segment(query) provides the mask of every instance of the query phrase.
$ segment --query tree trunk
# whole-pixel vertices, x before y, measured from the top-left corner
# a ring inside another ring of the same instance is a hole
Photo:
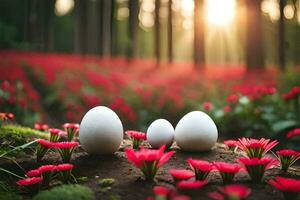
[[[137,57],[138,51],[138,19],[139,5],[139,1],[137,0],[129,0],[129,35],[130,41],[128,51],[128,57],[131,58]]]
[[[42,17],[43,21],[42,19],[42,35],[43,41],[42,39],[43,46],[43,50],[47,52],[52,51],[53,51],[53,41],[54,37],[53,26],[54,10],[55,0],[44,0],[44,2],[42,10],[43,10]]]
[[[247,66],[249,69],[258,68],[264,68],[264,53],[263,48],[262,33],[261,16],[261,12],[260,8],[261,0],[248,0],[246,1],[247,7],[247,17],[246,21],[247,25],[246,36],[246,62]]]
[[[32,16],[32,0],[26,0],[25,3],[25,8],[24,6],[25,11],[24,14],[25,12],[24,21],[24,41],[28,42],[32,42],[32,24],[31,20]]]
[[[75,0],[75,21],[74,40],[74,53],[81,54],[85,54],[86,50],[86,20],[87,22],[86,16],[86,12],[87,4],[86,6],[87,1],[83,0]]]
[[[102,14],[103,19],[102,24],[103,25],[102,32],[102,38],[103,50],[102,52],[104,56],[110,56],[111,54],[111,32],[112,28],[111,24],[112,6],[112,1],[110,0],[103,0],[103,7],[102,11],[103,15]]]
[[[160,0],[155,0],[155,55],[157,63],[158,65],[160,62],[160,58],[161,60],[160,53],[161,55],[160,50],[160,43],[161,45],[160,38],[160,25],[159,14],[160,4]]]
[[[280,69],[283,70],[285,69],[285,33],[284,28],[285,30],[284,21],[284,13],[283,11],[286,3],[285,0],[281,0],[279,1],[280,11],[280,17],[278,26],[279,30],[278,31],[279,44],[278,48],[279,64]]]
[[[99,28],[101,17],[101,12],[100,1],[98,0],[94,0],[92,1],[88,1],[87,10],[87,42],[87,53],[90,54],[98,54],[99,52],[100,47],[101,43],[101,33],[100,35],[101,28]]]
[[[168,61],[171,63],[173,60],[173,37],[172,20],[172,0],[169,0],[168,3]]]
[[[194,62],[197,67],[203,67],[205,64],[205,47],[204,34],[205,30],[204,5],[204,1],[202,0],[195,0],[194,11]]]

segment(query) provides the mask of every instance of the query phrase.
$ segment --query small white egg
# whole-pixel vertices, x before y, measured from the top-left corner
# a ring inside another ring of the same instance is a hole
[[[166,146],[171,146],[173,142],[174,136],[174,129],[171,123],[168,121],[164,119],[158,119],[151,123],[147,130],[147,140],[149,143],[153,148],[158,148],[164,144],[168,145]]]
[[[97,106],[88,111],[83,118],[80,125],[79,135],[79,139],[82,146],[89,154],[111,154],[117,151],[122,141],[123,137],[123,128],[121,120],[115,112],[109,108],[104,106]]]
[[[210,150],[214,146],[217,141],[218,137],[218,131],[216,126],[214,122],[206,113],[199,111],[194,111],[185,115],[178,123],[175,129],[175,140],[177,144],[182,150],[195,152],[200,151],[206,151]]]

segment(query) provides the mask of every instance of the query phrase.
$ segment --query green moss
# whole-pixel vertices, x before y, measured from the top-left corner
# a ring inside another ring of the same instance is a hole
[[[18,195],[12,192],[0,192],[0,200],[21,200],[21,197]]]
[[[22,145],[38,138],[42,138],[46,139],[48,136],[48,134],[26,127],[19,126],[15,125],[5,125],[0,128],[0,145],[1,143],[0,149],[0,153],[2,153],[12,149],[14,147],[16,147]]]
[[[44,199],[51,200],[93,200],[96,198],[95,197],[92,191],[88,188],[84,186],[76,185],[62,185],[64,186],[59,186],[49,190],[43,191],[36,195],[33,199],[34,200],[46,200]]]
[[[104,178],[106,179],[102,179],[98,181],[98,184],[102,187],[109,187],[113,185],[114,183],[115,185],[115,179],[111,178]]]

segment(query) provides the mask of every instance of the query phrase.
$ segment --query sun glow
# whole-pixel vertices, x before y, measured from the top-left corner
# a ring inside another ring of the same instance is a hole
[[[226,26],[230,24],[234,20],[235,14],[236,4],[236,0],[207,0],[205,1],[206,5],[206,14],[208,22],[212,25],[217,26]]]

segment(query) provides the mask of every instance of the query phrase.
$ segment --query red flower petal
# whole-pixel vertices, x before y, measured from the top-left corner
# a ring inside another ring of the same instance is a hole
[[[277,189],[282,191],[283,192],[290,192],[299,193],[300,191],[300,180],[293,179],[291,178],[285,178],[276,176],[275,179],[269,181],[268,183]]]
[[[212,163],[206,162],[208,161],[200,160],[194,160],[190,158],[187,161],[192,168],[195,169],[199,170],[203,172],[210,172],[213,168],[213,167]]]
[[[214,162],[213,164],[218,171],[224,173],[236,173],[240,171],[242,167],[240,165],[236,164],[227,163],[221,162]]]
[[[137,167],[140,168],[142,165],[142,160],[138,159],[134,150],[130,148],[126,148],[125,151],[125,153],[129,161]]]
[[[54,165],[44,165],[40,167],[37,169],[41,172],[39,173],[51,172],[56,170],[56,166]]]
[[[35,170],[31,170],[26,173],[26,176],[31,177],[29,178],[36,177],[40,177],[41,175],[41,174],[40,170],[36,169]]]
[[[202,180],[204,181],[181,181],[178,183],[177,183],[176,187],[179,189],[198,189],[206,185],[209,182],[206,180]]]
[[[170,169],[169,171],[172,176],[176,179],[182,180],[186,180],[191,178],[195,176],[194,172],[193,172],[189,170],[179,169]]]
[[[57,168],[56,166],[57,171],[71,171],[74,167],[74,165],[72,164],[67,163],[63,164],[57,165]]]
[[[29,178],[20,180],[16,182],[19,186],[28,186],[38,184],[42,182],[42,178],[40,177],[32,177],[34,178]]]
[[[79,145],[79,143],[77,142],[56,142],[58,143],[54,143],[53,145],[55,148],[68,149],[73,148]]]
[[[142,132],[131,130],[129,130],[125,132],[128,136],[134,139],[145,140],[147,139],[146,134]]]
[[[54,143],[51,142],[47,140],[43,139],[39,139],[37,140],[38,144],[39,144],[45,148],[53,148],[54,147]]]
[[[169,152],[168,152],[164,154],[163,155],[159,161],[158,165],[156,166],[159,168],[167,162],[175,153],[175,151],[171,151]]]

